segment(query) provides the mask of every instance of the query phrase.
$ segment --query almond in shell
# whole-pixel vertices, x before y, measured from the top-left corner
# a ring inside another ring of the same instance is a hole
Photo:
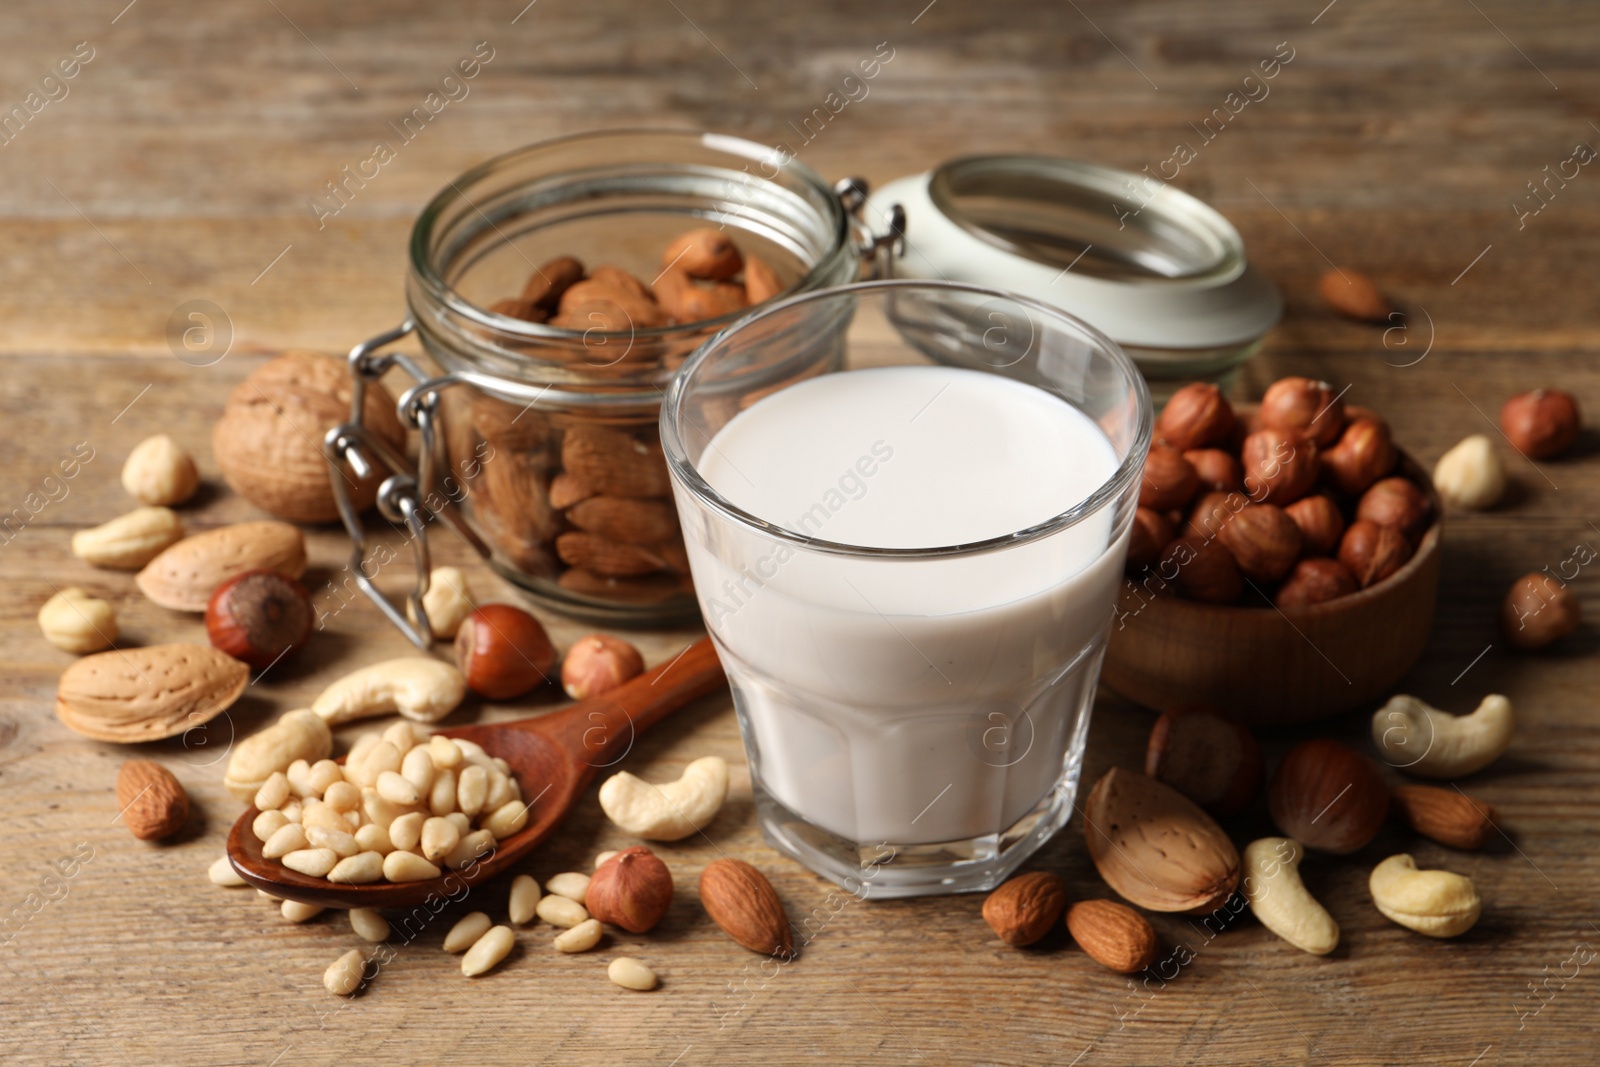
[[[754,952],[784,958],[794,955],[791,929],[781,902],[771,884],[759,870],[740,860],[725,857],[709,864],[701,874],[699,892],[702,904],[712,920],[740,945]]]
[[[249,570],[272,570],[291,578],[299,578],[304,572],[306,561],[304,538],[298,527],[278,521],[259,521],[232,525],[188,537],[166,549],[139,572],[135,581],[143,593],[155,603],[174,610],[204,612],[213,592],[224,582]]]
[[[80,659],[64,672],[58,685],[56,712],[61,721],[76,732],[98,740],[129,743],[155,740],[180,734],[211,719],[233,704],[248,683],[249,671],[244,664],[211,647],[192,644],[174,644],[99,653]]]
[[[1224,832],[1204,810],[1171,787],[1144,775],[1113,767],[1095,785],[1084,804],[1084,828],[1089,854],[1106,883],[1124,898],[1151,911],[1197,914],[1211,911],[1227,901],[1237,887],[1240,875],[1240,854]]]

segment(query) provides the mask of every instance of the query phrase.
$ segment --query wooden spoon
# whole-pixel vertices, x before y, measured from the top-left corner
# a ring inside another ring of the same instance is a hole
[[[623,758],[638,734],[695,699],[721,688],[726,679],[709,636],[690,646],[676,658],[610,692],[539,717],[498,724],[446,728],[435,733],[478,743],[492,756],[504,758],[530,806],[528,826],[496,844],[495,852],[462,871],[446,871],[441,877],[416,882],[345,885],[303,875],[265,857],[251,826],[258,813],[253,806],[235,822],[226,847],[233,867],[247,883],[274,896],[318,906],[341,908],[401,908],[421,904],[430,897],[458,899],[463,888],[489,879],[517,863],[548,836],[575,805],[597,772]]]

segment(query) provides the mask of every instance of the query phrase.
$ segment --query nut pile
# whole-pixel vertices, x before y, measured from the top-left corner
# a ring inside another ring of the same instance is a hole
[[[1395,470],[1398,460],[1388,423],[1368,410],[1346,407],[1330,384],[1292,376],[1273,383],[1254,414],[1241,418],[1215,385],[1195,382],[1177,391],[1163,408],[1144,470],[1128,556],[1128,570],[1136,579],[1174,586],[1186,598],[1216,604],[1253,603],[1260,592],[1282,610],[1304,609],[1379,583],[1394,574],[1409,560],[1432,518],[1432,505],[1424,489]]]

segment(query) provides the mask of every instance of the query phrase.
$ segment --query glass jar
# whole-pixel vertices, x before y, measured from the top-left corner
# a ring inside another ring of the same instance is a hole
[[[406,293],[410,316],[401,326],[355,347],[349,359],[358,386],[352,422],[331,430],[324,444],[330,459],[362,474],[373,468],[390,472],[377,497],[381,514],[408,527],[419,573],[405,613],[382,596],[370,579],[367,538],[359,514],[342,494],[339,507],[355,544],[352,572],[387,615],[420,645],[432,637],[421,604],[429,569],[426,528],[439,518],[454,527],[497,571],[536,599],[566,614],[611,625],[662,625],[694,620],[697,610],[659,438],[659,408],[674,371],[701,342],[747,311],[744,306],[682,324],[586,305],[547,321],[514,300],[528,282],[556,273],[550,261],[570,255],[589,267],[615,266],[650,283],[664,278],[663,249],[685,230],[712,226],[771,267],[781,296],[854,282],[873,243],[852,214],[864,197],[864,186],[850,179],[832,188],[807,167],[753,142],[704,132],[627,130],[578,135],[536,144],[490,160],[455,179],[424,208],[412,231]],[[396,367],[416,381],[397,403],[403,422],[421,432],[415,469],[359,424],[363,387]],[[425,355],[420,359],[385,349],[414,333]]]

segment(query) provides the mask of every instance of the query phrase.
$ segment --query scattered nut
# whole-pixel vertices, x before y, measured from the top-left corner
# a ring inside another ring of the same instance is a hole
[[[590,918],[589,914],[583,906],[565,897],[553,895],[541,896],[534,907],[536,916],[554,926],[571,928]]]
[[[354,908],[349,910],[348,917],[353,931],[364,940],[375,943],[384,941],[390,936],[391,930],[389,924],[377,910],[365,908]]]
[[[701,874],[699,892],[701,903],[712,920],[740,945],[754,952],[786,959],[794,955],[792,932],[781,902],[771,884],[759,870],[742,860],[723,858],[710,863]]]
[[[530,875],[520,874],[513,879],[508,898],[508,915],[511,922],[516,925],[524,925],[532,921],[536,916],[536,907],[541,897],[541,891],[537,882]]]
[[[119,635],[114,609],[110,603],[92,597],[81,588],[69,587],[58,592],[45,602],[38,613],[37,621],[44,638],[60,650],[78,654],[94,653],[110,647]]]
[[[1500,617],[1502,634],[1514,648],[1529,650],[1543,648],[1575,631],[1581,621],[1581,603],[1571,587],[1558,581],[1547,574],[1535,572],[1524,576],[1513,583],[1503,602]]]
[[[1394,309],[1368,276],[1352,269],[1342,270],[1335,268],[1327,271],[1319,278],[1318,291],[1325,303],[1338,313],[1352,319],[1375,323],[1388,322]]]
[[[332,752],[332,735],[322,718],[306,708],[285,713],[270,726],[236,744],[230,757],[224,780],[225,788],[243,803],[249,803],[275,772],[284,772],[297,760],[313,761],[327,758]]]
[[[492,921],[486,913],[480,911],[470,913],[457,921],[447,933],[443,943],[444,950],[452,954],[464,952],[478,941],[493,925]]]
[[[606,815],[622,830],[648,840],[669,841],[680,840],[710,824],[723,804],[727,790],[727,765],[720,757],[708,756],[691,761],[678,780],[660,785],[650,784],[625,771],[612,776],[599,789],[599,801]]]
[[[611,636],[596,634],[579,639],[568,651],[562,665],[561,676],[563,688],[571,698],[581,700],[608,692],[644,672],[644,661],[639,651],[628,642]]]
[[[1298,871],[1305,852],[1297,842],[1287,838],[1263,838],[1250,843],[1244,851],[1245,876],[1242,887],[1252,911],[1263,926],[1291,945],[1313,955],[1325,955],[1337,948],[1340,928],[1328,912],[1307,890]]]
[[[414,656],[390,660],[358,670],[331,684],[318,696],[311,709],[330,726],[395,711],[414,721],[435,722],[449,714],[465,696],[466,684],[460,672],[449,664],[428,657]]]
[[[208,877],[211,882],[218,886],[231,888],[244,887],[248,884],[239,875],[225,853],[212,863],[208,870]]]
[[[299,578],[307,565],[304,538],[299,528],[283,522],[263,521],[234,524],[187,537],[161,552],[141,569],[135,579],[140,590],[154,603],[176,611],[204,612],[217,587],[239,574],[253,570],[272,570],[291,578]]]
[[[1260,747],[1248,727],[1208,709],[1193,708],[1163,713],[1152,727],[1146,749],[1145,774],[1179,791],[1214,816],[1227,817],[1238,813],[1250,805],[1259,794],[1264,780],[1264,765]]]
[[[74,533],[71,542],[72,553],[95,567],[120,570],[139,570],[169,547],[183,539],[185,531],[177,514],[165,507],[142,507],[96,527]]]
[[[511,928],[502,925],[493,927],[486,932],[466,951],[461,964],[462,974],[468,977],[476,977],[494,968],[507,957],[515,944],[515,936]]]
[[[1465,876],[1441,870],[1419,870],[1410,854],[1399,854],[1386,859],[1374,869],[1369,879],[1369,887],[1374,903],[1383,915],[1398,924],[1427,936],[1442,938],[1457,936],[1467,931],[1476,923],[1481,911],[1481,900],[1472,881]]]
[[[1576,441],[1581,429],[1581,419],[1576,401],[1570,394],[1557,390],[1541,388],[1512,397],[1503,407],[1500,414],[1500,426],[1513,447],[1531,459],[1548,459],[1557,457],[1569,450]]]
[[[140,840],[156,840],[170,836],[182,828],[187,820],[190,806],[188,796],[182,785],[164,766],[147,759],[130,759],[122,765],[116,780],[116,795],[123,821],[133,835]]]
[[[1048,872],[1031,872],[1012,877],[989,894],[981,908],[984,919],[1002,941],[1014,947],[1023,947],[1037,942],[1059,922],[1066,906],[1066,886],[1063,878]]]
[[[264,670],[304,645],[312,633],[315,615],[309,596],[298,581],[271,570],[252,570],[236,576],[219,586],[207,604],[205,618],[207,632],[212,645],[258,670]]]
[[[594,859],[593,865],[596,870],[609,860],[619,855],[621,850],[607,850],[597,854]]]
[[[617,957],[608,966],[608,977],[615,984],[624,988],[639,991],[649,991],[656,987],[658,980],[655,972],[642,962],[634,958],[626,957]]]
[[[1422,785],[1400,785],[1392,790],[1392,806],[1405,824],[1415,832],[1447,846],[1467,850],[1480,849],[1497,831],[1498,817],[1493,807],[1474,800],[1458,790]]]
[[[475,601],[465,573],[459,568],[447,566],[433,569],[430,573],[428,589],[422,600],[433,637],[437,640],[449,640],[455,637],[461,624],[474,609]],[[412,613],[408,603],[408,614]]]
[[[122,469],[121,482],[126,492],[142,504],[152,506],[182,504],[193,495],[199,484],[199,476],[193,458],[168,435],[160,434],[145,439],[131,451]]]
[[[1106,900],[1090,900],[1075,903],[1067,910],[1066,925],[1073,938],[1092,959],[1116,973],[1131,974],[1143,970],[1155,963],[1159,950],[1159,941],[1152,925],[1143,915],[1122,903]]]
[[[1380,754],[1394,767],[1425,778],[1448,779],[1466,776],[1489,765],[1510,746],[1515,726],[1512,703],[1502,695],[1486,695],[1472,714],[1458,717],[1431,707],[1413,696],[1397,695],[1375,713],[1372,722],[1373,741]]]
[[[1387,815],[1390,793],[1375,765],[1361,753],[1334,740],[1322,738],[1304,742],[1291,749],[1278,766],[1269,788],[1269,807],[1274,822],[1285,835],[1313,849],[1338,854],[1355,852],[1375,838]]]
[[[667,865],[644,846],[635,846],[612,854],[598,863],[585,891],[583,904],[594,918],[634,933],[645,933],[659,923],[669,909],[673,894],[673,879]]]
[[[1231,840],[1207,813],[1173,788],[1144,775],[1113,767],[1095,784],[1084,804],[1084,833],[1091,858],[1107,885],[1130,902],[1153,911],[1199,914],[1213,910],[1231,896],[1239,883],[1239,855]]]
[[[95,739],[123,743],[150,741],[182,734],[214,718],[234,703],[249,682],[248,667],[209,647],[190,644],[173,644],[102,652],[83,657],[69,666],[57,682],[56,713],[61,722],[76,732]]]
[[[362,985],[365,960],[361,951],[357,949],[351,949],[342,955],[327,968],[323,976],[323,983],[328,992],[335,995],[348,996],[354,995]]]
[[[559,657],[542,624],[530,614],[511,605],[492,604],[476,608],[461,624],[454,642],[456,662],[468,688],[486,699],[507,700],[523,695],[550,678]]]
[[[561,896],[580,904],[585,904],[585,895],[590,882],[590,876],[576,872],[564,872],[553,875],[546,880],[544,888],[546,892]]]
[[[295,924],[303,923],[321,914],[326,909],[322,907],[291,900],[282,900],[280,906],[280,914],[287,920]]]
[[[1445,503],[1476,510],[1485,510],[1493,507],[1503,496],[1507,482],[1505,468],[1497,447],[1487,435],[1477,434],[1468,437],[1446,452],[1436,464],[1433,474],[1434,486]]]
[[[603,931],[601,924],[597,919],[590,918],[558,934],[553,941],[554,947],[564,953],[578,953],[589,951],[599,943]]]

